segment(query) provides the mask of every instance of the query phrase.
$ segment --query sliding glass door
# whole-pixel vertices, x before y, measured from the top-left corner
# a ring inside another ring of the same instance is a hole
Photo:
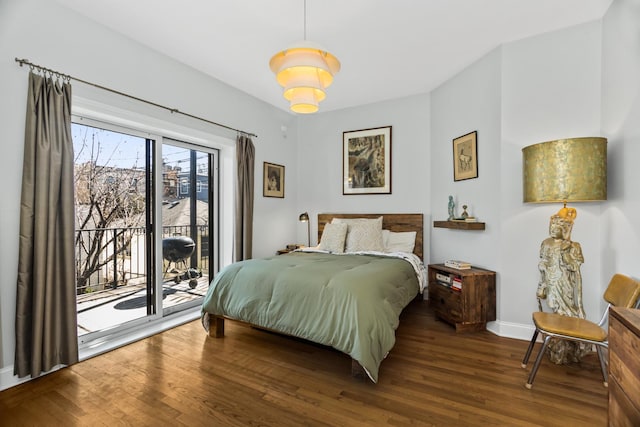
[[[190,306],[199,305],[208,287],[211,269],[216,263],[211,264],[217,251],[217,245],[210,244],[216,241],[217,231],[217,168],[218,160],[217,152],[200,147],[196,148],[180,141],[165,139],[162,148],[162,251],[163,263],[162,268],[163,308],[165,314]]]
[[[75,244],[76,252],[76,284],[79,336],[92,332],[108,330],[125,323],[155,314],[154,297],[152,253],[149,249],[147,218],[153,217],[153,192],[149,181],[155,140],[127,132],[86,124],[72,123],[72,134],[74,143],[75,165],[74,171],[76,202],[75,206],[76,226]]]
[[[212,268],[217,268],[217,191],[218,155],[216,150],[204,148],[146,133],[85,119],[77,119],[72,126],[75,156],[76,228],[76,256],[78,331],[81,343],[112,332],[116,328],[132,327],[180,310],[200,304],[207,288]]]

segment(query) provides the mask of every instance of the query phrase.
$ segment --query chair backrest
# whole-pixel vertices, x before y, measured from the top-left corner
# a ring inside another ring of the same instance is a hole
[[[604,294],[604,299],[613,306],[630,308],[634,307],[640,295],[640,283],[629,277],[621,274],[615,274],[612,278]]]

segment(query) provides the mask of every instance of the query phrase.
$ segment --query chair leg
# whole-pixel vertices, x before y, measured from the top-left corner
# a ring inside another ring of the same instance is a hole
[[[521,366],[522,368],[526,368],[526,366],[528,362],[533,348],[538,336],[539,332],[537,328],[536,328],[533,335],[528,348],[523,359]]]
[[[531,389],[536,374],[545,352],[547,346],[551,338],[552,337],[548,335],[544,338],[542,346],[537,356],[533,367],[530,373],[529,377],[525,386],[527,389]]]
[[[602,346],[598,345],[596,345],[596,349],[601,368],[603,376],[604,382],[603,380],[603,385],[608,388],[608,378],[607,369],[603,355],[603,350]]]

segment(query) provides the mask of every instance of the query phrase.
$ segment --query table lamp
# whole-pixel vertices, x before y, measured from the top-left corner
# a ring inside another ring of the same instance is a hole
[[[299,215],[299,221],[301,222],[305,222],[307,223],[308,235],[308,248],[310,245],[310,224],[308,212],[304,212]]]

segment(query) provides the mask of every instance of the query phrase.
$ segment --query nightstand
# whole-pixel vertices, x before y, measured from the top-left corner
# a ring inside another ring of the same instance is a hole
[[[277,250],[275,255],[279,255],[286,254],[300,248],[303,248],[304,246],[305,245],[295,244],[287,244],[285,248]]]
[[[496,320],[496,272],[474,267],[470,269],[453,269],[440,264],[430,264],[428,268],[428,290],[430,305],[434,310],[437,317],[455,326],[457,332],[486,330],[486,322]],[[458,289],[451,286],[455,279],[458,284]]]

